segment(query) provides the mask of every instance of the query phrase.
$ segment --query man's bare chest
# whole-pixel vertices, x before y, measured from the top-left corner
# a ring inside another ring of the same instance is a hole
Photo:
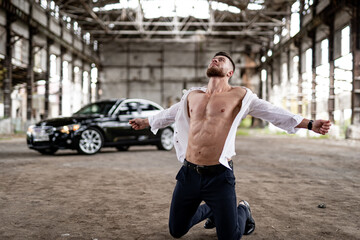
[[[188,102],[188,109],[189,117],[194,120],[195,119],[199,120],[203,119],[216,118],[233,118],[234,115],[236,115],[240,108],[239,104],[239,100],[235,96],[229,95],[221,95],[209,96],[205,94],[194,94],[193,96],[189,97]]]

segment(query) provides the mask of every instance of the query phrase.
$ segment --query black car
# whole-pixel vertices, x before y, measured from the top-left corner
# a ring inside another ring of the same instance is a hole
[[[173,147],[173,127],[171,126],[162,129],[155,135],[147,128],[143,130],[134,130],[128,122],[131,118],[144,118],[157,113],[164,109],[152,101],[141,99],[115,99],[113,100],[104,100],[86,105],[70,117],[64,117],[44,120],[34,125],[30,126],[27,132],[27,143],[29,148],[36,150],[43,154],[53,154],[59,149],[73,149],[84,154],[95,154],[103,147],[114,147],[121,151],[126,151],[131,145],[156,145],[159,150],[171,150]]]

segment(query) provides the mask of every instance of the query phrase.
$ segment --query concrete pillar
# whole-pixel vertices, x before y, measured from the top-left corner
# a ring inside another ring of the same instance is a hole
[[[302,39],[301,39],[296,42],[296,46],[297,48],[299,61],[298,64],[298,105],[298,114],[300,114],[300,116],[303,112],[303,90],[302,83],[303,85],[302,70],[302,61],[303,63],[302,56]],[[302,13],[304,9],[304,0],[300,0],[300,28],[302,27],[303,21],[303,15]]]
[[[127,73],[126,82],[126,98],[129,98],[130,96],[130,90],[131,92],[130,87],[130,46],[128,42],[127,47],[127,48],[126,52],[127,50],[126,59],[127,57],[126,66],[126,75]]]
[[[100,98],[101,82],[100,74],[101,70],[100,66],[97,66],[98,70],[97,80],[95,92],[96,96],[95,97],[95,101],[99,100]]]
[[[353,65],[353,80],[352,101],[352,116],[351,123],[356,125],[360,127],[360,4],[357,0],[356,6],[353,10],[351,25],[351,37],[352,43]]]
[[[266,100],[269,101],[270,99],[270,91],[273,86],[273,73],[272,60],[270,60],[267,65],[267,69],[266,86]]]
[[[167,106],[167,103],[165,103],[164,88],[164,65],[165,57],[164,50],[164,46],[162,46],[161,51],[161,80],[160,78],[161,83],[159,84],[161,84],[160,88],[161,86],[161,105],[163,106]]]
[[[293,65],[292,62],[292,56],[291,47],[289,46],[287,50],[287,82],[290,82],[291,77],[292,65]]]
[[[29,41],[28,52],[28,58],[27,77],[26,89],[27,93],[26,112],[26,118],[29,122],[32,118],[32,95],[34,80],[34,70],[33,72],[34,64],[34,56],[33,41],[33,37],[35,29],[29,25],[29,38],[28,43]],[[29,8],[32,9],[32,8],[33,7]]]
[[[85,95],[83,91],[84,83],[84,73],[85,69],[84,64],[85,64],[83,60],[81,62],[81,67],[79,68],[80,76],[80,80],[81,78],[80,83],[81,81],[80,88],[80,92],[81,96],[80,101],[80,107],[83,107],[86,103],[84,98],[84,94]]]
[[[71,85],[74,89],[75,87],[75,70],[74,72],[75,64],[75,60],[76,56],[73,54],[72,53],[71,62],[71,68],[68,69],[71,70],[71,83],[72,83]],[[74,113],[74,95],[77,93],[73,92],[71,94],[71,103],[70,110],[71,108],[71,113]]]
[[[4,80],[4,117],[6,118],[10,118],[11,116],[11,105],[12,79],[12,45],[11,28],[11,24],[14,20],[14,16],[10,15],[12,14],[8,12],[6,12],[6,27],[5,25],[6,33],[6,49],[5,62],[5,66],[6,72]]]
[[[63,92],[63,82],[64,78],[63,71],[64,66],[63,65],[64,59],[64,55],[66,52],[66,48],[65,48],[61,46],[60,53],[60,71],[59,88],[59,113],[60,117],[63,113],[62,111],[63,101],[63,96],[62,98]],[[63,31],[64,33],[63,23],[61,20],[59,23],[61,31],[60,32],[60,38],[63,39]]]
[[[50,73],[50,46],[52,43],[53,42],[49,39],[47,39],[46,52],[46,62],[45,81],[45,87],[44,106],[44,114],[43,118],[45,119],[48,118],[49,112],[49,91]]]
[[[260,71],[259,86],[259,95],[258,93],[259,98],[264,99],[265,95],[264,97],[265,94],[263,93],[264,89],[262,75],[262,70],[265,70],[266,72],[266,68],[263,64],[262,66],[259,71]],[[264,54],[263,50],[261,50],[259,56],[259,60],[257,60],[261,63],[262,63],[261,59]]]
[[[329,98],[328,103],[329,121],[334,122],[335,101],[335,97],[334,76],[335,65],[334,64],[334,40],[335,36],[334,25],[334,17],[331,17],[331,19],[329,19],[329,46],[328,50],[329,64]]]
[[[312,46],[312,88],[311,107],[311,117],[312,119],[316,119],[317,108],[316,103],[316,28],[311,32]],[[312,7],[312,15],[314,19],[316,16],[316,7],[318,3],[318,0],[314,0]]]
[[[60,71],[59,88],[59,115],[62,115],[62,111],[63,99],[62,94],[63,96],[63,82],[64,78],[63,71],[64,66],[63,65],[64,60],[64,56],[66,49],[62,47],[61,46],[60,55]]]
[[[311,33],[312,43],[312,85],[311,104],[311,119],[316,119],[316,111],[317,113],[316,104],[316,29]]]
[[[273,60],[271,60],[269,65],[270,71],[269,69],[270,73],[270,84],[271,88],[268,89],[273,89],[274,85],[274,68],[273,64],[274,64]],[[270,97],[270,94],[269,95]]]
[[[355,5],[352,10],[351,29],[351,49],[353,57],[353,80],[352,101],[352,110],[351,125],[347,128],[346,133],[346,138],[355,139],[360,140],[360,2],[358,0]]]
[[[284,80],[282,77],[282,69],[283,61],[282,63],[283,59],[282,54],[284,53],[280,52],[280,54],[278,56],[278,66],[277,70],[278,78],[276,81],[280,87],[280,84],[281,86],[283,80]]]
[[[303,90],[302,86],[303,82],[302,75],[302,45],[301,40],[296,43],[296,44],[298,52],[298,59],[299,57],[298,67],[297,72],[298,70],[298,99],[297,97],[298,103],[297,101],[298,109],[298,114],[302,114],[303,110],[302,112],[303,94]]]
[[[88,103],[91,103],[92,101],[92,87],[91,89],[92,80],[91,76],[92,64],[89,64],[90,68],[90,70],[88,76],[88,94],[89,92],[88,97]]]

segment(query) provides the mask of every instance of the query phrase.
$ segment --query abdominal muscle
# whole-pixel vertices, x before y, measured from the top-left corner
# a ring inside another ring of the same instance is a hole
[[[241,101],[243,94],[240,89],[234,89],[227,93],[208,95],[202,92],[194,92],[188,95],[188,111],[190,119],[188,141],[186,156],[187,160],[195,164],[202,165],[212,165],[219,164],[219,159],[223,150],[224,145],[230,129],[235,118],[241,107]]]
[[[202,121],[196,121],[196,123],[190,122],[189,136],[186,157],[187,160],[195,164],[202,165],[214,165],[219,164],[219,159],[221,155],[229,130],[231,126],[231,123],[224,119],[218,118],[214,118],[210,119],[206,119]]]

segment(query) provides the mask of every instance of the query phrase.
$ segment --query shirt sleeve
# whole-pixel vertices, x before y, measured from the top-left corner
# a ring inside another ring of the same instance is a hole
[[[159,129],[170,125],[175,122],[175,118],[180,105],[180,102],[171,106],[170,108],[163,110],[160,112],[152,116],[148,117],[150,128],[151,132],[152,131],[155,135]]]
[[[304,119],[302,116],[294,114],[286,110],[276,106],[264,100],[260,99],[256,96],[250,104],[248,114],[254,117],[262,119],[269,122],[278,127],[286,131],[291,134],[297,132],[298,128],[294,128]]]

